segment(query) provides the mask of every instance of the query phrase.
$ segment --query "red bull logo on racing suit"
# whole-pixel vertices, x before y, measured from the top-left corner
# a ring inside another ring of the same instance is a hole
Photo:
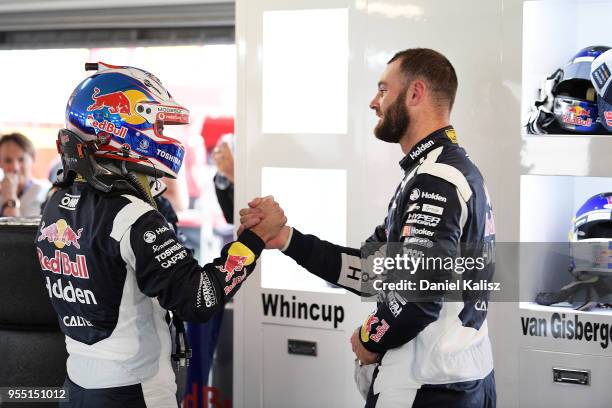
[[[220,271],[227,274],[225,278],[226,282],[230,281],[236,272],[238,272],[242,270],[247,259],[247,257],[245,256],[232,255],[228,255],[226,260],[223,266],[216,266]]]
[[[240,242],[234,242],[228,249],[227,257],[223,265],[217,266],[215,267],[220,271],[227,274],[225,277],[225,281],[230,283],[224,287],[224,293],[228,295],[241,283],[247,278],[247,270],[245,267],[252,264],[255,260],[255,256],[250,249]],[[244,271],[240,276],[234,276],[235,272]]]
[[[50,243],[54,244],[56,248],[62,249],[66,246],[73,246],[77,249],[80,249],[79,238],[80,240],[83,228],[78,229],[76,232],[70,227],[64,219],[61,219],[46,227],[44,221],[42,222],[39,236],[37,240],[39,242],[46,240]]]
[[[373,314],[371,314],[366,320],[362,326],[361,331],[361,339],[364,343],[365,342],[369,341],[369,336],[372,329],[372,326],[378,323],[379,319]]]
[[[85,279],[89,279],[89,277],[85,255],[76,255],[76,261],[74,262],[70,259],[69,255],[59,250],[55,250],[53,258],[47,257],[40,248],[37,248],[38,257],[42,270],[51,272],[56,274],[75,277]]]

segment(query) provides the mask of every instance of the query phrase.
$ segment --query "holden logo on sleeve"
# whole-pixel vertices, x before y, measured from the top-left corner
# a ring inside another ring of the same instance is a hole
[[[422,195],[423,198],[429,199],[446,203],[447,202],[447,198],[437,193],[423,192]]]
[[[46,240],[50,243],[53,243],[56,248],[61,249],[67,246],[73,246],[78,249],[80,249],[79,238],[80,240],[83,229],[82,227],[75,232],[64,219],[60,219],[52,224],[45,226],[45,222],[42,221],[40,229],[40,234],[37,240],[39,242]]]
[[[154,232],[150,231],[146,231],[143,237],[145,242],[151,244],[151,243],[155,242],[157,236]]]
[[[419,199],[420,197],[420,190],[417,188],[416,188],[411,191],[409,198],[411,201],[415,201]]]

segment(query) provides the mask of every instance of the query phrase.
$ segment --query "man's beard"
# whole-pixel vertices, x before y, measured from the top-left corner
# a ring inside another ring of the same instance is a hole
[[[383,113],[383,117],[374,129],[374,133],[377,139],[390,143],[398,143],[407,130],[410,123],[410,119],[405,106],[406,92],[404,89],[396,99]]]

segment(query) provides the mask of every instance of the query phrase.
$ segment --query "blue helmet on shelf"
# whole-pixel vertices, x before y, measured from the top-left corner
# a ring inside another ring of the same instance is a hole
[[[70,97],[66,109],[66,129],[76,135],[91,147],[92,154],[97,162],[118,162],[129,171],[133,171],[157,177],[164,176],[176,178],[185,155],[185,150],[181,142],[164,134],[164,125],[183,125],[189,123],[189,111],[175,101],[159,80],[152,74],[139,68],[124,66],[114,66],[100,62],[92,65],[97,71],[78,85]]]
[[[598,101],[599,119],[602,124],[608,131],[612,133],[612,50],[608,50],[596,58],[593,62],[591,68],[591,79],[598,95]]]
[[[568,131],[578,133],[604,133],[605,131],[600,122],[597,95],[596,91],[591,80],[591,69],[593,61],[610,48],[606,46],[589,46],[579,51],[566,65],[562,70],[562,76],[554,90],[555,95],[553,112],[559,126]]]
[[[570,250],[571,260],[570,271],[575,275],[586,273],[612,275],[612,191],[598,194],[590,198],[581,206],[573,220],[573,227],[570,233]]]

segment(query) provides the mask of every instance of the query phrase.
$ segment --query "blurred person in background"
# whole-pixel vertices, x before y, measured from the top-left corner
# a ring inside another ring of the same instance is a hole
[[[215,192],[221,209],[226,220],[229,224],[233,224],[234,202],[234,169],[233,146],[233,135],[227,134],[220,139],[218,144],[213,150],[213,159],[218,170],[214,178]]]
[[[41,206],[51,185],[46,181],[32,178],[32,168],[35,157],[35,150],[33,145],[27,137],[19,133],[11,133],[0,136],[0,167],[3,172],[3,178],[0,184],[0,215],[6,217],[31,216],[38,216],[41,212]]]

